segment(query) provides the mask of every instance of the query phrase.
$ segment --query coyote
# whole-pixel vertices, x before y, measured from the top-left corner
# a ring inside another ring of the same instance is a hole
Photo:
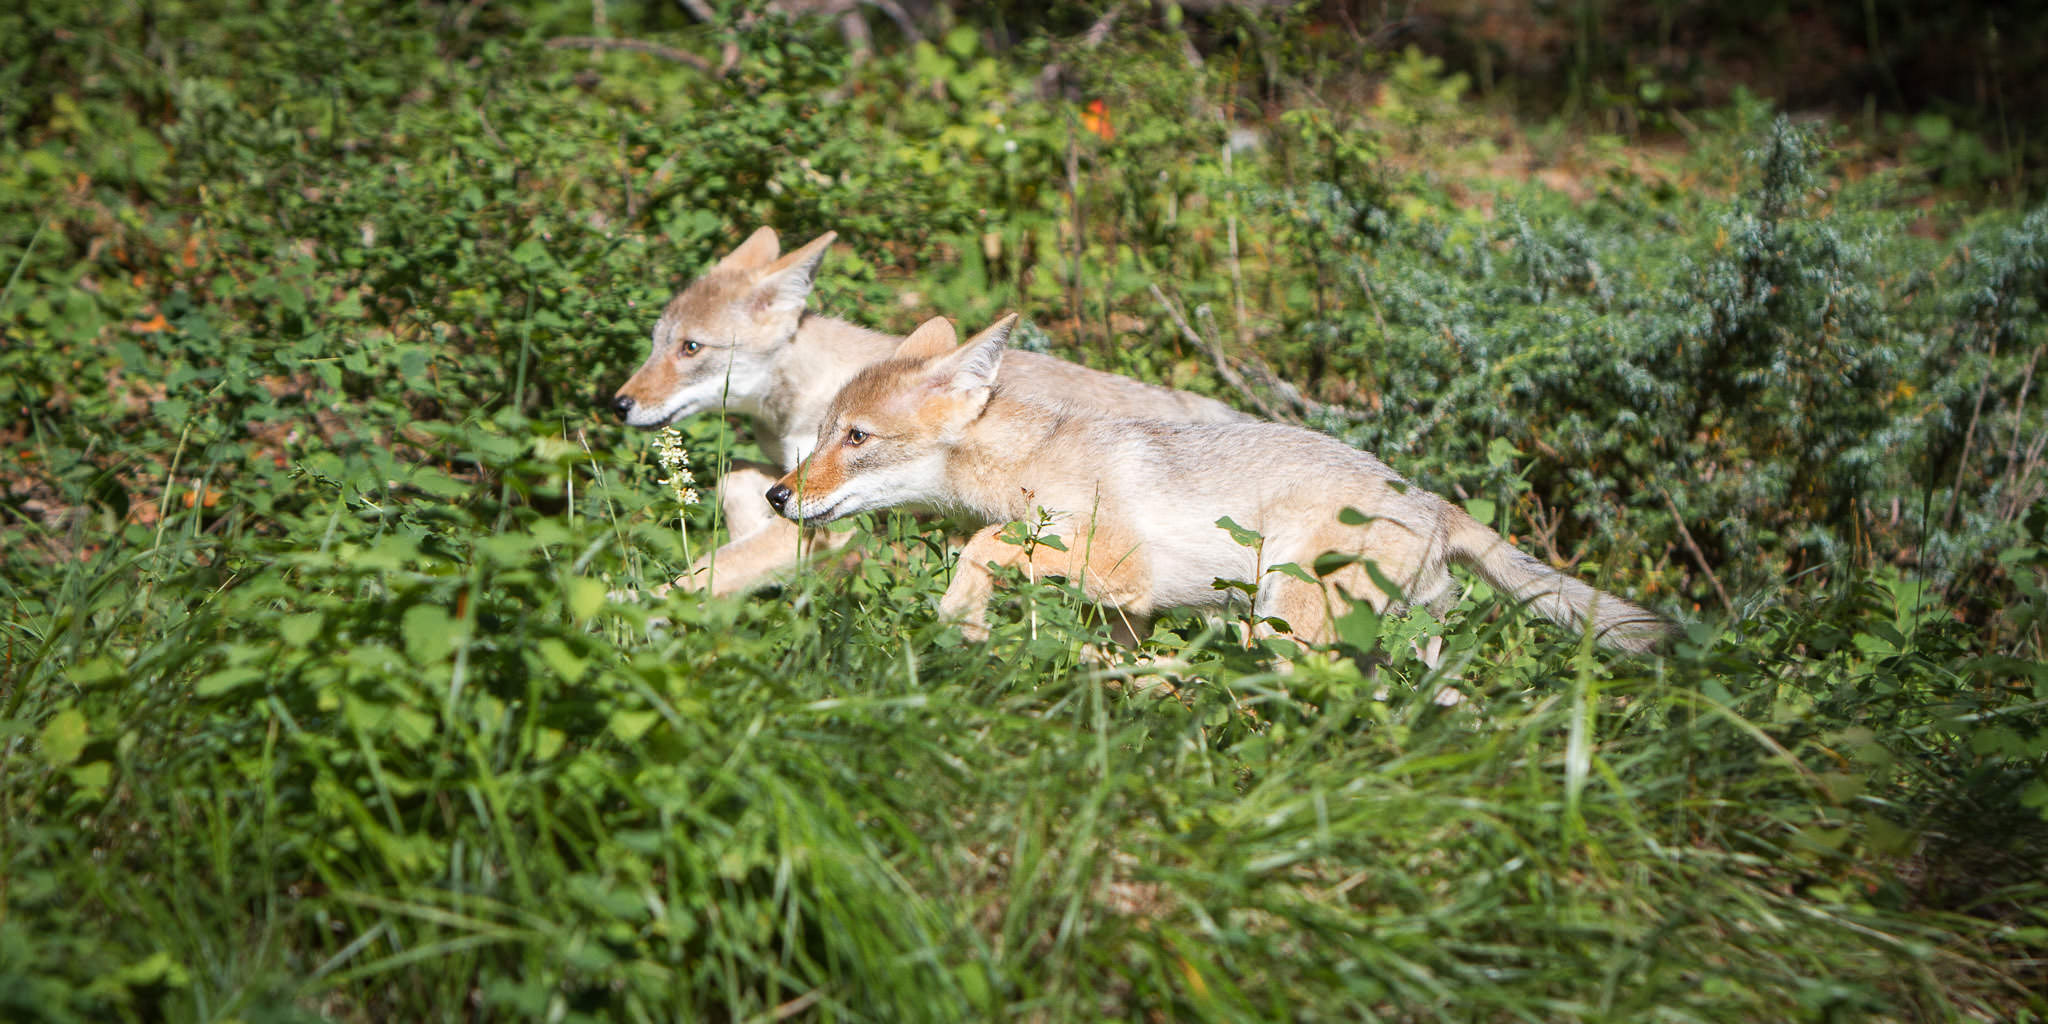
[[[628,425],[650,428],[716,409],[748,419],[770,466],[736,463],[719,483],[718,492],[731,540],[700,560],[673,586],[721,595],[754,589],[799,560],[804,543],[797,526],[778,518],[760,497],[777,475],[795,466],[810,450],[832,397],[862,368],[888,358],[902,339],[806,311],[815,273],[837,235],[830,231],[783,256],[776,232],[764,226],[669,302],[653,330],[651,355],[614,396],[613,407]],[[1017,351],[1008,359],[1001,381],[1016,394],[1068,401],[1079,406],[1169,421],[1224,422],[1249,418],[1216,400],[1082,367],[1050,356]]]
[[[1661,617],[1540,563],[1446,500],[1407,482],[1379,459],[1322,434],[1269,422],[1192,424],[1110,416],[1016,391],[1000,373],[1014,313],[959,347],[944,320],[921,326],[890,359],[861,371],[832,402],[810,455],[766,494],[783,516],[812,526],[878,507],[913,504],[961,513],[988,525],[969,539],[939,609],[972,639],[985,639],[992,565],[1029,568],[1035,576],[1061,576],[1080,585],[1089,598],[1124,613],[1133,632],[1156,609],[1225,605],[1237,593],[1216,580],[1254,581],[1255,636],[1286,634],[1314,644],[1333,640],[1333,621],[1355,597],[1384,612],[1412,603],[1442,614],[1456,598],[1447,562],[1461,562],[1506,595],[1556,622],[1589,630],[1605,646],[1636,652],[1652,651],[1670,628]],[[1001,524],[1019,520],[1049,524],[1038,543],[1022,546],[1000,539]],[[1318,558],[1332,552],[1343,557],[1314,583]],[[1226,517],[1258,538],[1248,543],[1219,523]]]

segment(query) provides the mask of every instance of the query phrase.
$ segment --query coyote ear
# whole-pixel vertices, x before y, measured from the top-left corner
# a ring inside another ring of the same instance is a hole
[[[773,262],[779,254],[779,242],[777,234],[771,227],[763,226],[755,231],[739,246],[718,263],[719,268],[753,270]]]
[[[939,371],[955,391],[969,391],[993,387],[1010,336],[1020,317],[1012,312],[976,335],[941,365]]]
[[[933,317],[922,324],[905,339],[892,354],[892,358],[922,360],[945,355],[954,351],[957,345],[957,335],[951,322],[946,317]]]
[[[797,314],[802,310],[812,289],[816,272],[827,250],[836,238],[836,233],[828,231],[800,248],[774,261],[759,272],[756,294],[764,310]]]

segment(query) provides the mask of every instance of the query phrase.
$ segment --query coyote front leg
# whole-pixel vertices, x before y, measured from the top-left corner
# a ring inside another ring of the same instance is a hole
[[[1034,578],[1057,576],[1079,583],[1089,599],[1110,607],[1119,617],[1119,641],[1135,640],[1150,611],[1150,581],[1142,560],[1125,545],[1112,544],[1100,531],[1089,539],[1047,535],[1068,549],[1063,551],[1043,541],[1022,546],[1002,539],[1003,525],[992,525],[974,533],[961,552],[953,580],[939,602],[940,617],[958,623],[967,640],[978,642],[987,640],[986,609],[993,592],[992,567],[1028,569]]]
[[[719,482],[718,495],[730,539],[726,544],[694,561],[688,572],[674,580],[673,588],[718,597],[751,591],[781,581],[785,570],[792,569],[814,552],[835,550],[852,538],[852,532],[807,531],[776,514],[761,495],[777,478],[761,466],[737,463]],[[657,587],[657,595],[668,590]]]

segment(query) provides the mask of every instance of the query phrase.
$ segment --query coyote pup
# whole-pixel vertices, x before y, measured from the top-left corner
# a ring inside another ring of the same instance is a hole
[[[721,595],[755,589],[798,561],[804,543],[797,526],[777,518],[760,497],[776,475],[795,467],[810,450],[833,395],[862,368],[890,357],[901,339],[805,310],[819,264],[837,234],[829,232],[782,256],[775,231],[764,226],[670,302],[653,330],[651,355],[614,396],[612,406],[628,425],[651,428],[703,412],[726,411],[747,419],[772,467],[736,463],[717,487],[732,540],[694,565],[674,586]],[[1063,401],[1105,412],[1171,421],[1224,422],[1249,418],[1216,400],[1082,367],[1047,355],[1017,351],[1005,364],[1001,382],[1015,394]]]
[[[1332,620],[1356,597],[1381,610],[1412,603],[1442,613],[1455,599],[1447,562],[1463,563],[1504,593],[1557,623],[1590,630],[1606,646],[1642,653],[1653,649],[1670,629],[1657,615],[1546,566],[1444,499],[1408,483],[1379,459],[1324,435],[1274,423],[1174,424],[1140,417],[1112,419],[1094,410],[1020,393],[1000,374],[1014,313],[956,349],[951,326],[937,319],[916,330],[889,360],[861,371],[832,402],[810,456],[768,491],[767,501],[785,516],[812,526],[871,509],[910,503],[960,512],[989,525],[969,540],[939,608],[972,639],[986,638],[985,609],[993,587],[989,565],[1017,566],[1077,582],[1092,599],[1140,619],[1162,608],[1224,605],[1234,592],[1212,586],[1216,579],[1255,581],[1258,636],[1279,633],[1266,619],[1277,618],[1300,640],[1325,644],[1333,638]],[[1061,544],[1014,545],[998,538],[1001,524],[1043,515]],[[1355,557],[1312,583],[1278,566],[1310,567],[1328,551]],[[1263,538],[1249,548],[1216,524],[1225,516]]]

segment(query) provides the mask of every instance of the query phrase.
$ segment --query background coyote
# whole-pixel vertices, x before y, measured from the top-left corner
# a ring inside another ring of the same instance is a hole
[[[719,482],[718,493],[730,536],[728,543],[697,561],[674,585],[725,594],[756,588],[801,558],[808,542],[794,525],[777,518],[761,497],[777,475],[795,466],[809,452],[832,397],[861,369],[890,357],[902,339],[805,310],[817,269],[836,234],[829,231],[787,255],[780,255],[776,232],[764,226],[669,302],[654,328],[650,356],[613,397],[614,409],[630,425],[653,428],[696,413],[718,410],[747,420],[770,466],[736,463]],[[1225,422],[1249,418],[1214,399],[1091,369],[1047,355],[1017,351],[1005,363],[1000,382],[1015,393],[1108,412],[1172,421]]]

